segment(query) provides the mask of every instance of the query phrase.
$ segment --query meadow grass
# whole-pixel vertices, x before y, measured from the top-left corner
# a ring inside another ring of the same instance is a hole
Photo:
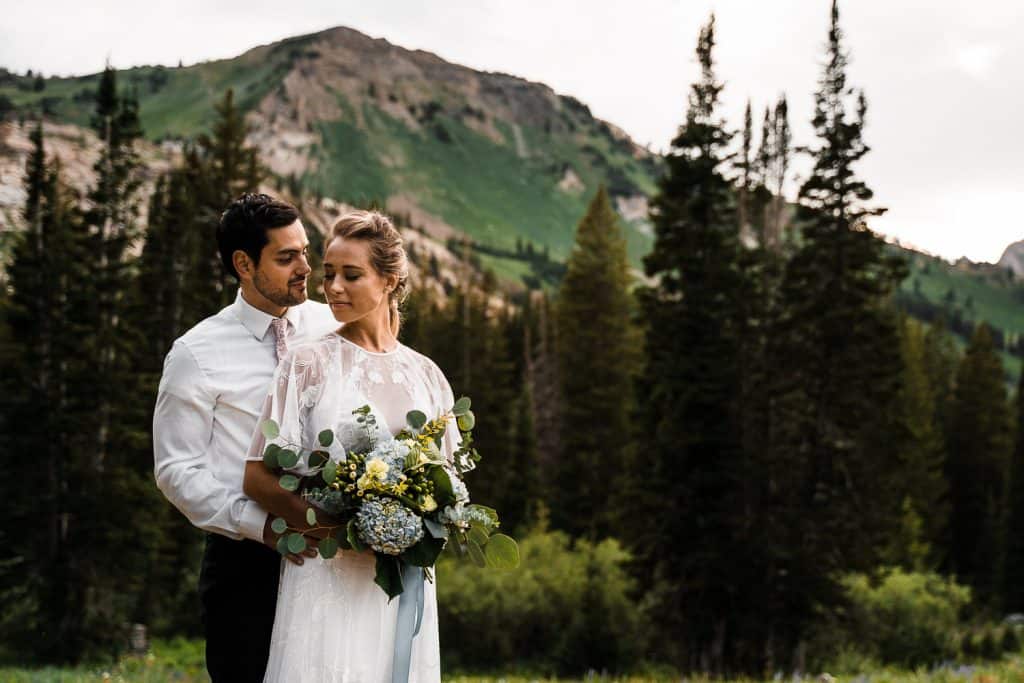
[[[183,683],[205,683],[209,681],[204,664],[204,647],[202,641],[179,639],[154,641],[150,654],[124,656],[114,665],[86,665],[70,668],[30,668],[0,667],[0,683],[90,683],[106,681],[130,683],[161,683],[168,681]],[[909,671],[892,668],[875,667],[867,671],[832,676],[833,683],[1024,683],[1024,658],[1013,654],[1002,661],[975,665],[948,664],[938,668]],[[576,678],[557,678],[519,673],[510,675],[453,673],[442,676],[443,683],[664,683],[685,681],[691,683],[764,683],[774,679],[740,678],[723,679],[699,675],[681,676],[668,670],[656,670],[656,673],[621,676],[602,675],[595,673]],[[821,680],[821,671],[798,678],[789,675],[773,678],[777,681],[808,683]]]

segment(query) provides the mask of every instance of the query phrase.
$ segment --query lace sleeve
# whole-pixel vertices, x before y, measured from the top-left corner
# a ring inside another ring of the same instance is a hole
[[[326,374],[326,361],[318,346],[304,346],[289,352],[280,363],[275,373],[252,439],[247,456],[249,460],[260,460],[268,443],[274,443],[283,447],[306,445],[311,443],[306,431],[308,418],[311,410],[319,401],[323,391]],[[279,435],[268,441],[262,433],[261,425],[268,419],[273,419],[279,427]]]
[[[432,369],[436,386],[437,409],[439,413],[451,410],[455,402],[450,383],[438,367],[432,363]],[[455,465],[455,453],[463,441],[455,419],[451,417],[448,421],[442,445],[442,451],[451,467]],[[464,456],[460,461],[461,471],[469,471],[475,467],[475,463]]]

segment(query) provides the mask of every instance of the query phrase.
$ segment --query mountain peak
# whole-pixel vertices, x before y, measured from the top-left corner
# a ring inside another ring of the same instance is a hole
[[[1024,239],[1011,244],[1006,248],[998,262],[998,265],[1004,268],[1008,268],[1013,271],[1016,276],[1024,278]]]

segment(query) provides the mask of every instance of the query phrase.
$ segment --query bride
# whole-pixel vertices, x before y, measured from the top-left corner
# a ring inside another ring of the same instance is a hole
[[[453,398],[449,383],[433,361],[398,342],[399,304],[407,290],[407,262],[400,235],[387,218],[378,212],[357,211],[344,215],[332,228],[324,255],[324,292],[335,318],[344,325],[338,331],[288,352],[279,366],[260,420],[274,419],[281,429],[273,444],[314,444],[321,429],[334,429],[333,459],[340,459],[343,449],[366,450],[368,436],[366,423],[358,424],[352,410],[369,404],[381,436],[394,435],[405,426],[405,414],[414,409],[434,417],[452,408]],[[381,683],[392,680],[400,598],[390,601],[375,581],[375,558],[370,552],[340,551],[332,560],[312,559],[301,565],[283,561],[266,682]],[[278,486],[278,477],[260,461],[267,442],[258,429],[248,455],[244,492],[272,514],[284,517],[292,528],[310,529],[305,520],[305,502]],[[435,586],[429,582],[425,584],[422,621],[412,644],[408,680],[412,683],[440,682],[440,663]],[[442,450],[451,462],[458,440],[458,431],[453,423],[446,433]]]

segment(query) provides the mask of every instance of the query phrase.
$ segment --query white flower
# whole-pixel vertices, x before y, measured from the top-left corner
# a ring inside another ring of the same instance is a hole
[[[437,509],[437,504],[435,500],[430,494],[424,496],[422,504],[423,509],[427,512],[431,512]]]

